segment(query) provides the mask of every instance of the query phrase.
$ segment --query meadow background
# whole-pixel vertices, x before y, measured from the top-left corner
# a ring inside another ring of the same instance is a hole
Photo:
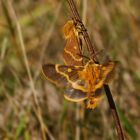
[[[44,63],[56,63],[63,64],[63,59],[62,54],[65,43],[62,31],[62,26],[71,18],[66,0],[1,0],[0,3],[0,140],[77,140],[117,140],[115,127],[114,126],[112,117],[110,113],[106,96],[95,110],[88,110],[81,106],[71,102],[67,101],[63,98],[63,89],[60,89],[51,84],[41,76],[41,68]],[[108,56],[113,60],[120,61],[113,81],[110,85],[111,89],[119,114],[120,119],[126,139],[131,140],[139,140],[140,138],[140,82],[140,0],[76,0],[78,10],[87,28],[89,34],[97,52],[103,50],[103,53],[98,55],[102,58]]]

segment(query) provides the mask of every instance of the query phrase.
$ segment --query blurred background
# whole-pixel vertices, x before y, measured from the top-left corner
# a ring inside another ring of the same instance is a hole
[[[70,19],[70,15],[68,5],[66,1],[58,0],[1,0],[0,3],[0,140],[46,140],[44,139],[54,140],[117,140],[117,137],[115,128],[106,97],[101,102],[94,111],[85,109],[83,105],[79,105],[65,100],[63,96],[63,89],[58,88],[47,81],[41,75],[41,68],[44,63],[56,63],[63,64],[63,59],[62,54],[65,43],[62,31],[63,25]],[[104,53],[98,55],[103,58],[108,56],[113,60],[119,61],[115,78],[110,86],[118,111],[120,119],[126,139],[131,140],[136,140],[140,139],[140,108],[139,110],[140,102],[140,59],[140,14],[139,10],[140,6],[140,0],[76,0],[78,10],[87,28],[89,34],[97,52],[103,50]]]

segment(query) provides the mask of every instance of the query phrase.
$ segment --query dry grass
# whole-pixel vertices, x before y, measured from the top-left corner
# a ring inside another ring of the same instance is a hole
[[[106,97],[102,102],[94,111],[86,110],[81,106],[76,108],[76,104],[66,101],[63,97],[63,89],[59,89],[49,83],[40,76],[41,69],[41,65],[50,62],[63,64],[62,52],[65,42],[61,31],[63,26],[69,18],[68,10],[65,2],[54,0],[28,1],[30,0],[17,1],[7,0],[2,0],[0,3],[0,139],[5,140],[40,140],[44,139],[59,140],[90,140],[94,139],[99,140],[106,140],[117,139],[111,115],[110,114]],[[140,112],[139,108],[140,102],[140,96],[139,92],[140,88],[140,64],[139,60],[140,56],[140,24],[139,1],[126,0],[118,1],[108,0],[88,1],[86,2],[77,0],[77,5],[89,32],[93,43],[94,43],[98,51],[104,49],[103,53],[99,54],[100,59],[104,59],[108,54],[111,59],[119,61],[115,79],[111,85],[111,89],[114,98],[117,105],[121,121],[126,137],[133,140],[140,139],[140,120],[139,122]]]

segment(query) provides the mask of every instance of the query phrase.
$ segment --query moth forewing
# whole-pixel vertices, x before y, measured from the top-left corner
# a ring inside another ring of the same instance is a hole
[[[47,65],[43,65],[42,70],[42,72],[46,79],[52,83],[58,86],[63,87],[67,86],[67,81],[66,77],[65,77],[61,74],[60,74],[58,70],[57,72],[57,63],[56,65],[52,64],[45,64]]]
[[[66,99],[71,101],[76,102],[82,101],[88,98],[87,94],[81,90],[78,90],[70,86],[75,82],[77,82],[78,78],[76,75],[76,72],[79,70],[83,69],[83,67],[77,66],[78,67],[70,66],[61,65],[55,64],[57,65],[51,64],[45,64],[47,65],[43,65],[42,70],[42,72],[46,79],[52,83],[58,86],[65,87],[66,89],[64,96]],[[73,81],[70,82],[70,78],[71,80],[73,76]],[[82,88],[82,85],[81,86]]]
[[[64,25],[63,32],[66,39],[66,43],[63,54],[64,61],[66,65],[73,65],[82,66],[83,64],[83,58],[81,52],[81,42],[82,42],[78,34],[78,32],[75,26],[73,21],[71,20],[69,21]]]
[[[114,62],[110,61],[109,62],[103,65],[102,68],[102,76],[105,77],[104,84],[108,84],[113,78],[115,74],[115,70],[117,62],[115,60]]]
[[[63,32],[64,36],[66,39],[71,38],[71,37],[73,33],[74,27],[75,29],[74,25],[73,20],[69,20],[64,26],[63,28]]]
[[[64,61],[66,65],[73,65],[82,66],[83,64],[83,60],[80,49],[81,48],[77,47],[81,45],[78,45],[78,41],[76,37],[77,36],[72,36],[71,38],[66,41],[66,45],[64,49],[63,55]]]
[[[82,70],[85,68],[82,66],[70,66],[55,64],[57,65],[51,64],[47,64],[42,67],[42,69],[43,73],[47,80],[51,81],[50,82],[62,87],[67,86],[69,84],[71,84],[73,88],[84,91],[85,92],[87,92],[87,88],[86,90],[80,82],[79,84],[79,78],[80,78],[78,74],[78,71]]]
[[[117,61],[113,61],[112,67],[113,66],[112,70],[110,71],[105,81],[105,84],[107,84],[113,80],[115,76],[116,70],[118,63]]]
[[[58,66],[56,68],[58,72],[67,78],[68,82],[74,82],[78,80],[79,78],[78,71],[82,70],[85,68],[82,66],[70,66],[62,65],[64,66],[60,65],[56,65]]]
[[[65,66],[57,65],[56,69],[58,69],[56,70],[60,72],[59,73],[65,77],[66,77],[66,78],[69,84],[70,83],[72,87],[72,88],[83,91],[84,92],[88,92],[88,89],[83,85],[86,85],[82,83],[84,82],[83,80],[81,84],[81,77],[79,77],[79,71],[81,71],[85,68],[82,66]]]
[[[113,72],[115,65],[115,63],[110,61],[109,62],[103,65],[101,64],[95,64],[100,66],[96,68],[98,69],[95,70],[95,73],[98,73],[96,74],[100,76],[96,76],[100,78],[95,81],[97,81],[95,85],[94,84],[94,89],[95,91],[100,88],[105,84],[108,84],[110,82],[112,74],[111,73]],[[99,72],[96,72],[97,71]]]

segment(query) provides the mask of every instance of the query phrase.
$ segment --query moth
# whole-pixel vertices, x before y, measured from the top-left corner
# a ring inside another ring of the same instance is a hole
[[[95,108],[99,100],[102,98],[101,93],[103,85],[108,83],[112,73],[113,72],[115,67],[115,63],[111,61],[110,61],[105,64],[97,64],[92,61],[94,60],[90,60],[85,64],[83,64],[83,58],[81,54],[81,50],[79,47],[80,42],[77,29],[73,21],[68,21],[64,26],[63,32],[66,39],[66,45],[64,49],[63,55],[65,63],[65,65],[53,64],[47,64],[43,65],[42,70],[47,80],[56,85],[62,87],[66,89],[64,95],[64,97],[68,100],[74,102],[86,101],[87,104],[87,108]]]

